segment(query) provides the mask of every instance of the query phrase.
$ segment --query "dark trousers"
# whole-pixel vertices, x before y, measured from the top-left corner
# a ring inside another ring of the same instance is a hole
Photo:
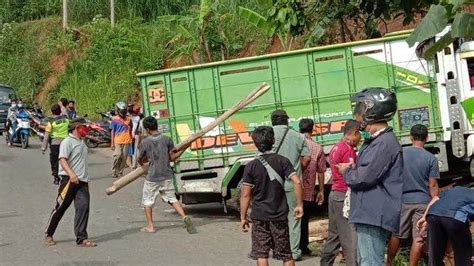
[[[309,241],[309,222],[312,202],[308,201],[303,201],[303,216],[301,219],[301,229],[300,248],[303,253],[308,252],[309,252],[309,247],[308,249]]]
[[[343,192],[331,191],[328,198],[329,218],[328,238],[322,250],[320,264],[323,266],[328,265],[332,266],[333,265],[341,247],[343,251],[346,263],[346,265],[351,266],[357,265],[357,236],[354,228],[343,215],[343,211],[345,195]]]
[[[452,245],[454,256],[456,266],[472,266],[471,260],[472,254],[472,237],[470,231],[469,224],[461,222],[452,218],[443,217],[431,215],[427,218],[428,226],[428,243],[429,265],[432,266],[439,266],[444,265],[443,258],[444,260],[448,239]]]
[[[52,175],[55,181],[59,181],[58,171],[59,165],[59,155],[60,145],[50,145],[50,163],[51,167]]]
[[[76,243],[79,244],[88,238],[87,227],[89,214],[90,198],[88,183],[79,181],[79,184],[74,184],[69,182],[69,176],[61,176],[61,182],[58,189],[58,195],[56,201],[56,205],[51,214],[45,234],[48,236],[53,236],[60,221],[66,211],[74,200],[75,213],[74,224],[74,229],[76,237]]]

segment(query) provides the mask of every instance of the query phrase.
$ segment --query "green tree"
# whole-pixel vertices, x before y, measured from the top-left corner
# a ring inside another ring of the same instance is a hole
[[[327,29],[332,25],[339,24],[341,35],[343,41],[349,40],[353,41],[361,32],[367,38],[371,38],[380,37],[379,25],[398,17],[403,16],[404,18],[403,23],[406,25],[414,21],[415,17],[419,14],[423,15],[430,5],[438,2],[438,0],[397,0],[393,1],[383,0],[326,0],[322,1],[314,1],[309,4],[306,9],[308,18],[310,18],[308,22],[310,31],[306,42],[306,46],[314,45],[317,42],[324,36]],[[347,25],[349,21],[355,22],[356,27]]]
[[[430,58],[454,41],[459,38],[474,38],[474,14],[469,11],[465,6],[474,4],[474,0],[445,0],[437,5],[432,5],[427,14],[406,41],[411,46],[418,42],[423,42],[428,45],[423,47],[422,56],[425,58]],[[426,40],[430,40],[439,33],[443,31],[449,24],[451,27],[440,39],[435,42],[427,43]]]
[[[257,0],[260,6],[265,9],[264,16],[256,11],[241,6],[239,13],[241,17],[245,19],[250,23],[261,29],[271,37],[276,34],[280,40],[284,50],[291,50],[293,42],[296,37],[304,34],[306,27],[306,15],[304,11],[305,6],[303,4],[301,0]]]

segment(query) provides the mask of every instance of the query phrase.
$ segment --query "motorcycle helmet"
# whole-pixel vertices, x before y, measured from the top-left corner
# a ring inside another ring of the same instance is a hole
[[[361,119],[361,130],[365,129],[367,125],[379,122],[388,121],[392,119],[396,112],[397,108],[397,101],[396,96],[394,92],[384,88],[379,88],[367,88],[355,94],[351,98],[351,102],[355,103],[354,111],[353,113],[355,117],[359,116]]]
[[[124,118],[126,116],[127,112],[127,104],[125,102],[121,101],[119,102],[117,102],[115,106],[116,108],[116,112],[120,117]]]

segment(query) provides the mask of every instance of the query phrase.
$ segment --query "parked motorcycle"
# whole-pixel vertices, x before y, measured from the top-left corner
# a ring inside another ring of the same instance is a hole
[[[48,118],[45,117],[42,112],[40,108],[36,106],[31,107],[33,108],[28,108],[27,111],[30,117],[31,123],[31,129],[40,139],[42,142],[45,135],[45,129],[48,123]]]
[[[99,146],[101,144],[110,144],[111,142],[111,133],[109,128],[110,122],[109,124],[101,122],[95,122],[90,120],[86,120],[89,131],[88,135],[86,137],[86,144],[88,148],[95,148]]]
[[[8,131],[6,135],[6,138],[7,144],[10,140],[10,136],[13,136],[12,140],[12,144],[21,144],[22,148],[24,149],[28,148],[29,144],[30,126],[30,122],[28,114],[25,112],[19,112],[16,117],[16,127],[14,128],[13,124],[10,126]]]

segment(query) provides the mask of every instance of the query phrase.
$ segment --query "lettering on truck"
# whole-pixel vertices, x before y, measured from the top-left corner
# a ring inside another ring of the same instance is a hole
[[[239,133],[235,133],[223,134],[215,136],[206,136],[194,141],[190,147],[191,151],[195,151],[199,149],[210,149],[226,147],[230,147],[238,145],[250,145],[248,148],[255,149],[251,136],[251,132],[241,132]],[[315,123],[313,130],[313,135],[316,136],[331,134],[335,134],[342,133],[345,124],[347,119],[340,120],[327,122]]]

